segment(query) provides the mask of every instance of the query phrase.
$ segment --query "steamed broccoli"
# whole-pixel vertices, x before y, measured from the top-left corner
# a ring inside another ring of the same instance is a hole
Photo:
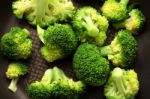
[[[38,26],[37,29],[39,37],[44,44],[44,47],[41,48],[41,53],[44,59],[48,62],[52,62],[56,60],[64,58],[68,56],[74,52],[77,46],[77,40],[76,35],[75,35],[73,30],[72,30],[71,26],[62,24],[57,24],[49,26],[47,30],[44,30]]]
[[[100,56],[99,50],[97,46],[91,44],[85,43],[81,45],[80,45],[77,50],[74,56],[73,61],[73,69],[78,79],[83,81],[85,84],[93,86],[99,86],[103,85],[106,81],[106,79],[108,75],[110,70],[109,65],[109,64],[108,60]]]
[[[22,59],[27,59],[30,55],[31,57],[32,47],[32,42],[29,36],[30,35],[28,30],[24,28],[24,29],[17,27],[12,27],[10,31],[6,33],[2,36],[0,44],[1,46],[1,50],[4,55],[11,59],[17,59],[15,60]]]
[[[111,44],[104,47],[102,47],[100,48],[100,52],[102,56],[108,56],[108,59],[112,61],[112,63],[116,66],[120,66],[124,68],[129,67],[133,62],[136,56],[137,52],[137,42],[135,38],[133,37],[131,33],[126,30],[120,30],[114,39],[111,43]]]
[[[85,7],[78,9],[74,17],[73,18],[73,26],[77,33],[77,35],[80,41],[82,42],[86,42],[93,43],[99,46],[103,45],[107,37],[106,34],[106,30],[107,32],[108,26],[109,26],[108,21],[105,17],[100,15],[96,10],[97,9],[95,9],[91,7]]]
[[[139,83],[137,75],[135,71],[131,69],[132,70],[125,70],[120,68],[116,68],[112,71],[107,83],[106,84],[104,88],[104,93],[107,98],[108,99],[134,99],[137,93],[138,93],[139,87]]]
[[[41,27],[48,26],[50,24],[52,24],[58,21],[66,21],[66,19],[73,16],[75,7],[74,6],[71,0],[16,0],[18,1],[14,1],[12,5],[13,12],[17,18],[21,19],[23,18],[27,19],[30,24],[35,25],[40,25]]]
[[[129,15],[130,17],[121,22],[113,24],[114,28],[119,29],[120,28],[124,28],[128,30],[134,34],[135,34],[140,30],[141,30],[145,22],[145,17],[142,12],[138,9],[132,9],[129,13]]]
[[[118,22],[126,18],[127,16],[128,8],[127,10],[127,5],[129,1],[130,0],[106,0],[102,6],[101,10],[103,15],[106,17],[107,17],[108,20],[112,22]]]
[[[6,72],[6,76],[8,79],[12,79],[10,84],[8,88],[13,92],[16,92],[17,88],[17,83],[19,79],[19,77],[24,75],[28,73],[29,71],[28,67],[24,64],[16,62],[14,63],[12,63],[8,65],[8,68]]]
[[[45,73],[42,78],[41,81],[37,81],[32,83],[28,85],[27,90],[28,94],[33,98],[31,99],[51,99],[49,98],[56,99],[78,99],[83,92],[84,92],[85,86],[81,81],[76,81],[78,82],[73,81],[72,79],[67,77],[62,70],[56,67],[52,68],[54,69],[49,69],[45,71]]]

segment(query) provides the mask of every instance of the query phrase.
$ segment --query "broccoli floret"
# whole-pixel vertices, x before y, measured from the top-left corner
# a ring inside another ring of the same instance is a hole
[[[136,40],[132,35],[131,33],[126,30],[120,30],[114,39],[111,43],[111,44],[104,47],[102,47],[100,48],[100,52],[102,56],[108,56],[108,59],[112,61],[112,62],[115,66],[119,66],[123,68],[128,68],[133,62],[136,56],[138,47],[137,45],[137,41]]]
[[[109,26],[108,21],[105,17],[100,15],[97,11],[97,10],[91,7],[85,7],[78,9],[74,17],[73,18],[73,26],[76,31],[78,37],[81,42],[86,42],[93,43],[99,46],[103,45],[107,37],[106,34],[106,30],[107,32],[108,26]]]
[[[107,98],[108,99],[134,99],[137,93],[138,93],[139,87],[139,83],[137,75],[135,71],[131,69],[132,70],[126,70],[116,67],[118,68],[116,68],[112,71],[107,83],[106,84],[104,87],[104,93]]]
[[[2,36],[0,44],[1,46],[1,50],[4,55],[11,59],[16,59],[14,60],[22,59],[26,59],[31,56],[32,48],[32,42],[29,36],[29,32],[28,30],[24,28],[25,29],[17,27],[12,27],[10,31],[6,33]]]
[[[139,30],[141,30],[145,22],[145,17],[142,12],[138,9],[132,9],[129,13],[129,15],[130,17],[121,22],[113,24],[114,28],[118,29],[123,28],[127,29],[128,30],[134,34],[137,34]]]
[[[127,10],[127,5],[129,0],[117,0],[119,1],[115,0],[106,0],[102,6],[101,10],[103,15],[106,17],[107,17],[108,20],[112,22],[118,22],[126,18],[127,16],[128,8]]]
[[[68,18],[73,16],[75,7],[74,6],[71,0],[16,0],[18,1],[14,1],[12,5],[13,12],[17,18],[22,19],[24,18],[27,19],[30,24],[35,25],[40,25],[41,27],[48,26],[50,24],[52,24],[58,21],[66,21],[67,19]]]
[[[72,80],[73,79],[67,77],[62,70],[56,67],[52,68],[54,69],[49,69],[45,71],[45,73],[42,78],[41,81],[37,81],[32,83],[28,85],[27,90],[28,93],[30,97],[32,97],[34,99],[51,99],[49,98],[56,99],[78,99],[82,93],[83,93],[85,89],[85,85],[80,81],[76,81],[76,82]]]
[[[6,72],[6,76],[8,79],[12,79],[10,84],[8,88],[13,92],[16,92],[17,88],[17,83],[19,79],[19,77],[24,75],[28,73],[29,71],[28,67],[24,64],[16,62],[10,64],[9,63],[8,68]]]
[[[73,69],[75,73],[77,78],[80,80],[81,80],[87,85],[95,86],[99,86],[103,85],[106,81],[106,79],[108,75],[110,70],[109,65],[109,64],[108,60],[100,56],[99,50],[97,46],[91,44],[85,43],[81,45],[80,45],[74,55],[73,60]]]
[[[72,26],[61,24],[57,24],[49,26],[47,30],[43,30],[38,26],[37,28],[39,36],[39,37],[44,44],[44,47],[41,48],[41,53],[44,59],[48,62],[52,62],[56,60],[64,58],[70,55],[74,52],[77,47],[78,43],[77,42],[77,38],[74,32],[71,27]]]

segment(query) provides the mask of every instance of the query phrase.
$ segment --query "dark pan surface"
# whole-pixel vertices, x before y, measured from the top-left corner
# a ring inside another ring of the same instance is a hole
[[[33,41],[33,54],[31,58],[24,62],[29,65],[31,73],[21,79],[20,80],[18,84],[18,89],[16,93],[14,94],[7,89],[8,85],[10,81],[6,79],[5,74],[7,67],[7,66],[11,61],[9,60],[5,57],[0,54],[0,99],[30,99],[27,94],[25,89],[27,84],[33,81],[38,80],[40,79],[43,73],[48,67],[52,67],[56,65],[63,69],[65,72],[69,77],[73,77],[75,79],[74,73],[72,72],[71,63],[72,59],[70,58],[63,60],[56,61],[55,63],[47,64],[41,57],[39,53],[39,49],[41,45],[41,43],[38,38],[36,34],[35,27],[32,27],[23,20],[19,20],[15,18],[16,17],[12,14],[11,5],[12,0],[0,0],[0,35],[2,35],[9,30],[11,26],[17,26],[24,27],[28,28],[31,32],[31,37]],[[137,36],[136,35],[137,42],[138,40],[139,48],[138,55],[135,61],[134,66],[135,70],[138,74],[140,82],[140,90],[138,94],[136,99],[150,99],[150,49],[150,13],[149,9],[150,1],[148,0],[138,0],[140,3],[140,7],[146,17],[146,24],[144,30],[140,33],[143,33]],[[94,87],[88,87],[86,92],[82,99],[106,99],[103,95],[103,89],[102,87],[98,87],[92,88]],[[99,3],[98,0],[82,0],[82,2],[79,0],[74,0],[74,1],[77,7],[78,6],[89,5],[98,7]]]

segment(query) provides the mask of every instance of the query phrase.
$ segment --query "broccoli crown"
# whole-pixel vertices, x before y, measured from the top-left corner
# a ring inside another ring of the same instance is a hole
[[[129,0],[119,0],[121,1],[113,0],[106,0],[103,5],[101,9],[102,10],[102,14],[106,17],[107,17],[108,20],[112,22],[118,22],[126,18],[127,17],[127,13],[128,9],[127,11],[127,5]]]
[[[29,71],[27,66],[24,64],[16,62],[17,63],[13,63],[9,64],[6,74],[6,77],[10,79],[19,78],[17,77],[22,76],[28,73],[28,71]]]
[[[110,70],[109,65],[109,63],[105,58],[101,57],[99,52],[98,47],[97,47],[94,45],[86,43],[85,43],[81,45],[80,45],[77,50],[74,56],[73,61],[73,69],[78,79],[82,80],[85,84],[93,86],[98,86],[103,85],[106,81],[106,79],[108,75]]]
[[[123,21],[119,23],[115,23],[113,26],[117,29],[121,28],[125,28],[126,29],[134,34],[135,34],[142,29],[143,26],[145,22],[145,17],[142,12],[138,9],[132,9],[129,13],[129,18],[128,18]]]
[[[109,61],[110,59],[115,66],[120,66],[125,68],[130,66],[133,62],[136,56],[138,47],[137,45],[137,41],[136,40],[132,35],[131,33],[125,30],[120,30],[114,39],[111,43],[111,44],[105,47],[101,48],[101,55],[106,56],[107,54]]]
[[[102,16],[96,11],[97,10],[91,7],[84,7],[79,9],[78,9],[74,17],[73,18],[73,26],[77,33],[77,35],[80,41],[82,42],[86,42],[93,43],[99,46],[103,45],[107,37],[106,36],[106,32],[108,28],[109,24],[108,25],[108,20],[103,16]]]
[[[52,26],[49,26],[47,30],[45,30],[43,37],[45,44],[46,45],[42,48],[41,52],[43,56],[48,62],[52,62],[52,61],[66,57],[74,52],[74,51],[77,47],[78,43],[77,42],[77,38],[74,32],[70,26],[68,25],[56,24]]]
[[[30,24],[35,25],[40,25],[41,27],[48,26],[50,24],[52,24],[58,21],[66,21],[67,18],[72,17],[73,13],[74,15],[74,10],[75,8],[71,0],[16,0],[18,1],[14,1],[12,5],[13,12],[17,18],[23,19],[21,18],[23,18],[27,19]]]
[[[4,34],[1,39],[0,46],[1,44],[1,50],[4,55],[12,59],[17,59],[15,60],[22,59],[26,59],[31,55],[32,49],[32,42],[30,38],[29,37],[29,31],[26,29],[22,29],[18,27],[12,27],[10,31],[9,32]]]
[[[37,81],[30,84],[29,84],[27,89],[29,96],[30,96],[34,99],[47,99],[51,98],[56,99],[78,99],[80,95],[84,92],[85,86],[81,81],[76,81],[78,82],[73,81],[72,79],[67,77],[62,70],[56,67],[52,68],[54,69],[50,69],[46,70],[46,71],[42,78],[40,82]]]
[[[115,68],[111,73],[107,83],[106,84],[104,88],[104,93],[107,98],[108,99],[134,99],[137,93],[138,93],[139,87],[139,83],[137,75],[135,71],[133,70],[126,70],[119,68]]]

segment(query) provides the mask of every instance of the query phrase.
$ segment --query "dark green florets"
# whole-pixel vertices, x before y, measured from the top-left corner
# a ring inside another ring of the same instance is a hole
[[[131,65],[134,61],[135,58],[137,54],[137,50],[138,48],[136,39],[133,37],[131,33],[125,30],[120,30],[114,39],[111,43],[111,44],[105,47],[101,48],[101,55],[106,56],[108,56],[108,59],[112,61],[112,63],[116,66],[127,67],[131,66]]]
[[[80,42],[86,42],[93,43],[99,46],[103,45],[107,37],[106,34],[106,30],[107,32],[108,26],[109,26],[108,21],[105,17],[100,15],[101,14],[97,12],[97,10],[91,7],[84,7],[79,9],[78,9],[74,17],[73,18],[73,26],[76,31],[78,37]]]
[[[41,53],[45,59],[49,62],[52,62],[58,59],[60,59],[64,58],[68,56],[74,52],[77,46],[77,39],[75,34],[71,27],[71,26],[68,25],[56,24],[52,26],[49,26],[47,30],[45,30],[42,39],[43,37],[43,43],[46,45],[41,49]],[[39,34],[40,36],[40,33]]]
[[[32,48],[32,42],[29,36],[30,35],[28,30],[26,29],[22,29],[18,27],[12,27],[10,31],[6,33],[2,36],[0,46],[1,44],[1,50],[3,54],[9,58],[18,60],[19,59],[26,59],[31,56]]]
[[[82,80],[82,81],[88,85],[97,86],[103,85],[106,81],[106,79],[108,75],[110,70],[109,66],[109,62],[104,58],[100,56],[99,49],[94,45],[89,44],[85,43],[85,44],[80,45],[75,54],[73,60],[73,69],[78,79]]]

